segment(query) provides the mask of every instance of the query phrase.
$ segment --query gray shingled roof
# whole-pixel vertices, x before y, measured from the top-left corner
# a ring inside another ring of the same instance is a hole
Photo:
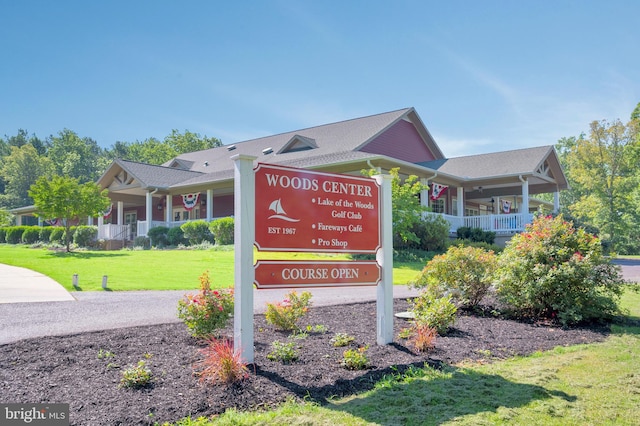
[[[548,155],[553,148],[552,146],[542,146],[540,147],[528,148],[515,150],[459,157],[419,163],[419,165],[445,173],[463,178],[476,179],[489,177],[530,173],[535,170]]]
[[[158,188],[167,188],[180,182],[202,176],[204,173],[148,164],[119,159],[115,161],[125,170],[140,182],[143,186]]]
[[[294,131],[210,149],[180,155],[175,159],[195,162],[190,170],[204,172],[210,170],[221,171],[233,169],[233,162],[230,157],[236,154],[250,155],[258,157],[258,162],[267,162],[275,164],[294,163],[302,164],[307,167],[326,165],[328,156],[350,156],[358,148],[382,132],[413,109],[407,108],[391,112],[329,124]],[[277,154],[295,135],[314,140],[317,148],[302,151]],[[262,151],[270,148],[274,151],[266,156]],[[169,166],[174,160],[163,164]],[[232,146],[236,147],[232,150],[228,150]]]

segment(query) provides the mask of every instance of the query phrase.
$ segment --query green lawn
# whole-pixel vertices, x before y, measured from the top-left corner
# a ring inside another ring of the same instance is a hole
[[[80,251],[69,253],[51,251],[43,248],[33,249],[26,246],[0,244],[0,263],[28,268],[44,274],[52,278],[69,290],[73,290],[72,275],[78,274],[80,288],[84,291],[102,290],[101,286],[103,274],[108,276],[108,287],[113,291],[132,290],[177,290],[196,289],[199,284],[198,278],[204,271],[209,270],[213,287],[227,287],[233,285],[234,267],[234,252],[228,247],[217,250],[160,250]],[[263,259],[346,259],[346,255],[317,255],[305,253],[256,253],[256,257]],[[413,279],[423,266],[417,263],[394,265],[394,284],[405,284]]]

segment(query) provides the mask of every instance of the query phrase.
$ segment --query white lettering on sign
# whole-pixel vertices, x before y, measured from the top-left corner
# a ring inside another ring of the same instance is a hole
[[[284,268],[282,271],[282,279],[286,281],[311,280],[318,280],[330,278],[332,279],[359,279],[359,268],[333,268],[330,270],[326,268]]]
[[[273,187],[290,188],[298,190],[312,191],[316,192],[320,190],[319,179],[312,179],[304,177],[282,175],[265,173],[268,186]],[[325,193],[338,194],[345,194],[353,196],[368,197],[372,197],[371,186],[359,184],[330,181],[323,181],[321,188]],[[333,201],[326,198],[324,199],[318,198],[316,201],[321,205],[334,205]],[[357,201],[359,208],[371,209],[375,208],[372,203],[362,203]]]

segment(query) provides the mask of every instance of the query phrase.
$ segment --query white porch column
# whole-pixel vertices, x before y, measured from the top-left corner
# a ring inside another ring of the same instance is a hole
[[[459,217],[463,217],[464,215],[464,198],[463,200],[464,194],[464,188],[458,185],[457,190],[457,201],[456,199],[457,205],[457,216]]]
[[[100,227],[104,225],[104,217],[101,213],[98,217],[97,221],[98,225],[98,227]]]
[[[124,223],[124,215],[123,211],[124,207],[124,203],[122,201],[118,201],[117,204],[117,221],[118,225],[123,225]]]
[[[553,212],[556,213],[558,213],[560,208],[560,193],[556,191],[555,193],[554,191],[554,208]]]
[[[91,216],[90,215],[87,219],[87,224],[88,226],[92,226],[94,222],[94,218]]]
[[[528,214],[529,212],[529,193],[528,180],[524,178],[522,185],[522,202],[519,210],[521,214],[522,213]]]
[[[209,222],[212,220],[213,216],[213,189],[207,189],[206,210],[207,221]]]
[[[428,189],[425,189],[420,192],[420,199],[421,205],[425,207],[429,207],[429,193]],[[428,186],[429,182],[427,178],[421,178],[420,180],[422,185]]]
[[[147,225],[147,231],[152,228],[153,212],[153,197],[152,192],[148,190],[146,193],[145,198],[145,214]]]
[[[173,221],[173,214],[172,212],[173,208],[172,203],[173,195],[169,193],[166,197],[165,217],[166,223],[167,221],[167,226],[169,226],[168,223],[172,221]]]

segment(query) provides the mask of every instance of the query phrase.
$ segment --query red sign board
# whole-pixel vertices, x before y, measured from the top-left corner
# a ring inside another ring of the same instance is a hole
[[[258,251],[297,251],[322,252],[375,253],[380,246],[379,189],[375,180],[370,178],[318,172],[265,164],[259,164],[255,171],[255,238]]]
[[[374,261],[294,261],[260,260],[255,264],[255,283],[258,289],[269,288],[278,288],[340,286],[373,286],[377,285],[381,278],[379,265]]]

